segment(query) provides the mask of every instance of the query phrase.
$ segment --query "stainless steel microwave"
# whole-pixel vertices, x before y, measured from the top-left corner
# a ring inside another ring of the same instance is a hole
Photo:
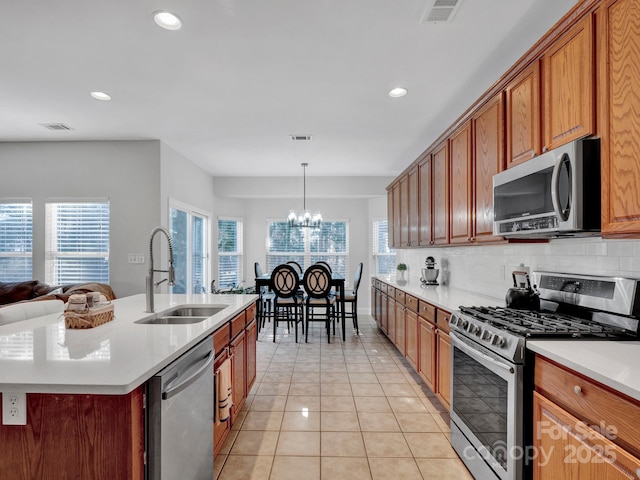
[[[493,230],[494,235],[517,238],[550,238],[554,237],[596,235],[600,232],[601,226],[600,139],[580,139],[547,152],[497,174],[493,178],[494,223]]]

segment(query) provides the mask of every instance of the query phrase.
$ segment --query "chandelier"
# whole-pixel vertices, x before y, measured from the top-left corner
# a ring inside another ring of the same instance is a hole
[[[296,214],[295,210],[290,210],[287,220],[290,227],[319,228],[322,223],[322,217],[320,213],[311,214],[311,212],[306,209],[306,168],[309,163],[302,163],[303,171],[303,212],[300,214]]]

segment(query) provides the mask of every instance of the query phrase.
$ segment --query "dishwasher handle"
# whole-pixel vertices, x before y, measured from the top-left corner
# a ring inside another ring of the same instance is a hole
[[[174,396],[182,391],[192,384],[210,367],[214,360],[214,352],[215,351],[211,350],[205,359],[203,364],[200,368],[184,380],[178,384],[167,389],[162,392],[162,399],[166,400]]]

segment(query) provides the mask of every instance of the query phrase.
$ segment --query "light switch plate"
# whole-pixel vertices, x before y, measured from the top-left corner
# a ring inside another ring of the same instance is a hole
[[[145,263],[145,259],[144,254],[129,253],[128,258],[128,263],[131,264],[143,264]]]
[[[2,425],[26,425],[27,423],[26,393],[14,392],[2,392]]]

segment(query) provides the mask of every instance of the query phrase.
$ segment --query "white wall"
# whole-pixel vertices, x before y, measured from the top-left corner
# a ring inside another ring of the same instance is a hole
[[[214,207],[213,177],[160,141],[146,141],[76,142],[30,142],[0,143],[0,164],[2,168],[0,179],[0,198],[32,198],[34,211],[33,278],[44,281],[44,260],[45,210],[44,203],[47,198],[110,198],[110,283],[119,297],[144,292],[145,278],[148,268],[148,251],[149,233],[156,226],[168,226],[168,207],[170,198],[212,214]],[[137,253],[145,255],[145,264],[128,264],[128,253]],[[211,250],[214,254],[216,243],[212,229]],[[154,260],[163,262],[166,256],[163,243],[163,256]]]
[[[440,273],[439,282],[443,278],[451,285],[463,289],[488,295],[502,299],[512,283],[511,273],[522,262],[533,270],[574,273],[591,275],[623,276],[640,278],[640,240],[604,240],[597,237],[593,238],[552,240],[548,243],[512,244],[485,246],[453,247],[397,250],[398,262],[403,261],[409,266],[409,275],[418,278],[427,256],[435,257]]]
[[[359,290],[359,311],[368,312],[370,307],[370,280],[371,236],[370,223],[372,218],[386,217],[386,187],[393,179],[389,177],[307,177],[307,208],[312,211],[320,211],[325,220],[349,219],[350,225],[350,250],[349,277],[346,284],[351,285],[358,262],[364,262],[363,277]],[[257,260],[264,267],[266,263],[266,251],[267,219],[285,219],[290,209],[302,210],[302,179],[288,177],[256,179],[255,177],[215,178],[216,203],[215,216],[243,217],[244,223],[245,247],[245,265],[244,274],[245,284],[252,285],[254,277],[253,265]]]

